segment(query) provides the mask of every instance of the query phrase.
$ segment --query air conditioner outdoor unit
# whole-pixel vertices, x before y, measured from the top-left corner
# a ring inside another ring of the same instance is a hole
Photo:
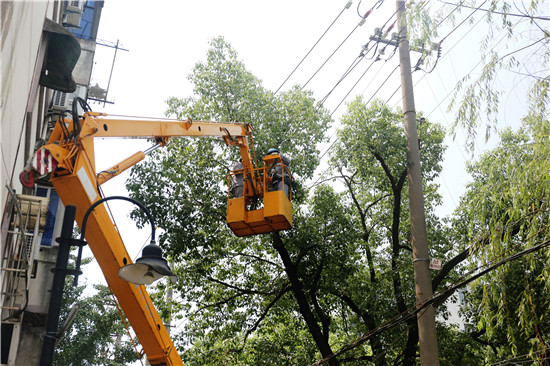
[[[70,27],[79,28],[82,14],[81,13],[71,12],[67,12],[63,14],[63,20],[62,22],[64,27]]]
[[[70,12],[78,13],[82,13],[85,1],[69,1],[67,5],[67,11]]]
[[[52,103],[52,109],[59,111],[71,110],[73,102],[74,97],[77,96],[83,99],[86,99],[87,87],[82,85],[77,85],[76,90],[72,93],[65,93],[57,90],[53,92]]]
[[[56,90],[53,94],[52,101],[52,109],[55,110],[60,111],[64,111],[68,109],[69,105],[69,98],[72,97],[72,93],[67,93]]]

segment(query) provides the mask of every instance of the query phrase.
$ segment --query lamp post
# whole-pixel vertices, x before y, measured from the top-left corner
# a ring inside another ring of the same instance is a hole
[[[139,285],[148,285],[164,276],[168,276],[172,279],[178,278],[169,268],[167,260],[162,257],[162,249],[155,242],[155,227],[153,218],[148,209],[141,203],[128,197],[120,196],[109,196],[101,199],[92,204],[85,213],[82,224],[80,240],[72,238],[72,232],[76,209],[74,205],[68,205],[66,209],[61,237],[57,239],[60,245],[54,276],[46,326],[46,332],[42,347],[40,366],[48,366],[52,365],[55,345],[58,337],[58,329],[61,306],[61,301],[64,289],[65,278],[67,274],[76,276],[73,283],[77,284],[80,271],[82,248],[86,243],[84,239],[86,230],[86,223],[91,212],[100,204],[109,200],[117,199],[128,201],[135,204],[141,208],[147,216],[151,226],[151,242],[142,250],[142,257],[137,259],[135,263],[125,265],[119,269],[118,274],[124,280]],[[70,246],[79,246],[79,251],[76,263],[76,269],[67,269]]]

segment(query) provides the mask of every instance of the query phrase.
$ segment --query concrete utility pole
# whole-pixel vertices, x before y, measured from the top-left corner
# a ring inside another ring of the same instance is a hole
[[[399,26],[399,51],[401,75],[405,132],[408,140],[408,172],[413,258],[414,273],[417,305],[422,303],[433,295],[429,264],[429,257],[425,219],[423,192],[421,177],[420,157],[416,119],[409,48],[406,25],[402,21],[405,5],[404,1],[396,0],[397,19]],[[431,305],[424,310],[418,313],[417,318],[419,337],[421,366],[439,366],[439,361],[434,310]]]

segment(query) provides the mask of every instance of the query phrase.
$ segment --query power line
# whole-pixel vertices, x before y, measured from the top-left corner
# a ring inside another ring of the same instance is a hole
[[[389,79],[391,76],[399,66],[398,64],[396,67],[388,76],[384,81],[378,88],[375,92],[369,99],[365,104],[366,106],[372,100]],[[453,29],[444,37],[442,39],[440,42],[440,44],[465,22],[468,19],[474,14],[476,10],[475,10],[467,16],[462,22]],[[320,159],[321,159],[327,154],[329,150],[331,150],[333,146],[334,146],[338,139],[338,136],[330,145],[326,150],[321,153]],[[382,29],[385,27],[397,12],[397,11],[393,14],[391,15],[381,28]],[[342,100],[331,114],[332,115],[336,110],[343,102],[343,100]],[[400,87],[398,87],[393,93],[389,98],[390,100]],[[437,26],[440,26],[443,22],[448,16],[439,22]],[[357,83],[356,83],[348,93],[347,95],[346,93],[346,98],[353,89]],[[459,43],[465,36],[465,34],[455,45]],[[318,180],[312,184],[312,186],[316,185],[320,178]],[[392,26],[393,28],[393,23],[392,25],[386,32],[387,34],[390,30]],[[312,76],[308,82],[310,81],[320,69]],[[473,28],[473,27],[466,33],[467,35]],[[489,0],[485,0],[483,4],[482,5],[486,3]],[[423,7],[428,3],[425,3],[421,6]],[[379,37],[377,44],[377,45],[381,38]],[[361,79],[364,75],[365,73],[359,78]],[[374,62],[368,67],[370,68]],[[357,25],[352,32],[357,28]],[[438,55],[438,60],[440,57],[438,53]],[[420,82],[423,78],[422,78],[418,81]],[[334,136],[334,133],[333,133],[331,137]],[[453,11],[454,11],[457,9],[455,8]],[[325,64],[328,60],[328,58],[326,62],[325,60]],[[481,19],[477,22],[481,21]],[[338,84],[340,82],[339,80]],[[452,48],[449,50],[450,51]],[[435,64],[434,67],[435,69]],[[432,70],[433,72],[433,67]],[[425,77],[426,73],[424,76]]]
[[[550,20],[550,18],[549,17],[545,17],[535,16],[527,14],[520,14],[508,13],[500,12],[490,9],[483,9],[477,8],[477,10],[478,10],[494,14],[504,15],[514,17],[530,18],[531,19],[543,20],[547,21]],[[456,5],[457,7],[472,8],[474,7],[467,5],[466,6],[463,2],[455,4],[441,0],[438,0],[442,3],[449,5]]]
[[[282,87],[289,79],[309,55],[321,40],[331,28],[343,13],[343,12],[351,6],[352,2],[353,1],[349,1],[329,26],[323,33],[317,41],[311,48],[298,64],[283,82],[277,89],[274,94],[277,94],[278,92]]]
[[[398,64],[390,73],[384,81],[373,94],[369,100],[365,103],[365,106],[367,106],[370,102],[376,95],[378,92],[385,84],[393,74],[399,67],[400,65]]]
[[[332,112],[331,117],[339,107],[345,100],[358,83],[364,76],[366,73],[375,62],[380,60],[379,55],[368,67],[366,71],[363,73],[359,79],[352,87],[341,101]],[[353,67],[348,67],[348,71],[345,72],[344,75],[337,83],[333,88],[325,97],[323,100],[324,102],[328,97],[345,77],[347,77],[351,71],[360,61],[360,59],[354,66],[354,63],[357,59],[352,63]],[[326,154],[334,145],[338,139],[337,137],[330,145],[321,155],[319,159],[321,160]],[[398,12],[396,11],[389,17],[381,28],[382,30],[395,15]],[[367,43],[363,48],[366,53],[364,57],[368,54],[369,50],[369,44]],[[376,53],[376,51],[380,42],[380,36],[376,43],[376,47],[373,56],[373,58]],[[386,33],[389,33],[395,22],[387,29]],[[390,59],[395,53],[395,48],[394,51],[386,60],[386,61]],[[365,15],[365,19],[369,15],[372,9]],[[311,187],[312,186],[316,185],[320,178],[316,182],[312,183]],[[334,136],[334,132],[330,137]],[[323,147],[321,150],[325,149]]]
[[[368,67],[363,73],[358,80],[352,87],[341,101],[332,112],[331,117],[335,112],[345,100],[358,83],[364,76],[373,64],[381,59],[379,55]],[[338,138],[336,138],[325,151],[321,154],[320,159],[322,159],[326,154],[334,145],[337,142]],[[395,72],[395,68],[373,95],[374,96],[387,81],[393,72]],[[388,61],[395,53],[396,49],[395,47],[392,53],[385,61]],[[380,44],[381,36],[376,41],[376,46],[375,53],[378,46],[379,42]],[[384,27],[388,23],[395,14],[395,13],[384,23]],[[387,29],[386,34],[389,32],[395,23],[395,22]],[[363,47],[368,51],[368,44]],[[334,136],[334,132],[330,137]],[[312,186],[316,184],[317,180]],[[384,54],[381,51],[380,54]],[[386,45],[383,50],[387,47]],[[370,98],[369,101],[370,103]]]
[[[326,64],[340,48],[359,27],[363,25],[368,17],[372,12],[373,11],[375,6],[379,5],[380,1],[377,1],[377,2],[365,15],[361,17],[361,20],[338,46],[313,74],[306,82],[302,87],[302,89],[306,87],[307,85],[317,74]],[[390,16],[390,19],[385,23],[387,24],[391,18]]]
[[[339,351],[316,362],[311,366],[318,366],[326,363],[331,359],[338,356],[359,346],[371,338],[397,326],[398,325],[410,319],[423,310],[432,305],[436,302],[443,301],[454,293],[457,289],[470,283],[506,263],[520,258],[535,251],[542,249],[550,245],[550,240],[546,240],[537,245],[514,254],[502,260],[478,273],[443,290],[435,294],[424,302],[413,307],[395,317],[387,322],[372,330],[368,333],[352,342],[342,347]]]
[[[460,23],[446,35],[446,36],[442,38],[440,42],[442,42],[448,37],[455,31],[467,20],[477,11],[489,0],[485,0],[480,6],[476,8]]]
[[[359,78],[346,94],[344,98],[340,102],[332,111],[331,116],[334,114],[339,107],[345,100],[370,68],[375,62],[381,60],[381,55],[383,55],[387,46],[386,44],[378,53],[378,57],[376,55],[381,38],[380,35],[376,41],[375,46],[369,48],[369,45],[372,39],[366,45],[362,46],[363,49],[358,57],[352,64],[353,66],[348,67],[348,69],[336,84],[331,90],[320,102],[324,103],[328,97],[334,90],[351,72],[363,59],[368,58],[366,57],[370,50],[374,48],[373,56],[369,58],[377,57],[374,60]],[[395,47],[393,51],[385,60],[386,62],[393,57],[396,53],[397,47]],[[395,23],[395,22],[387,29],[386,34],[391,30]]]
[[[487,366],[495,366],[508,365],[511,363],[515,363],[513,364],[519,363],[530,362],[534,361],[532,359],[530,360],[527,358],[531,356],[530,352],[526,354],[520,355],[519,355],[509,359],[499,361],[496,363],[492,363]],[[545,349],[533,352],[533,355],[546,353],[548,351]],[[525,358],[527,360],[525,361],[515,361],[521,358]],[[544,358],[542,359],[546,360],[549,358]],[[541,359],[536,359],[539,360],[543,360]]]
[[[452,49],[458,45],[458,43],[462,41],[468,33],[474,29],[477,24],[483,19],[483,17],[473,26],[475,27],[470,27],[470,30],[465,34],[450,48],[448,52],[441,57],[442,58],[449,54],[449,53]],[[452,89],[440,102],[426,117],[428,117],[449,97],[456,90]],[[466,74],[472,74],[473,71],[480,65],[483,60],[481,60],[476,64],[475,64],[471,70]],[[505,34],[493,47],[491,50],[493,50],[506,38],[507,34]],[[421,81],[424,78],[421,78],[417,83]]]
[[[340,102],[333,110],[331,114],[331,116],[333,115],[340,106],[347,98],[352,91],[356,86],[359,83],[369,70],[374,64],[376,62],[380,60],[379,57],[372,62],[358,79],[348,92]]]
[[[324,150],[324,146],[321,150],[323,150],[319,158],[320,160],[331,150],[338,140],[337,136],[328,147]],[[385,83],[389,78],[395,71],[399,66],[398,64],[394,69],[379,88],[378,87],[378,91]],[[374,60],[363,74],[358,81],[359,82],[360,80],[366,73],[374,63],[379,60]],[[331,114],[332,115],[340,105],[344,102],[347,97],[347,95],[346,95]],[[312,186],[318,185],[317,184],[321,178],[320,176],[316,181],[309,186],[309,188],[314,187]],[[335,132],[331,134],[330,138],[331,138],[336,134],[336,130]],[[355,87],[356,83],[351,89],[348,93],[349,94]],[[374,96],[376,93],[372,95]]]
[[[353,70],[365,57],[365,54],[362,52],[352,63],[340,78],[336,84],[333,87],[325,96],[325,97],[321,99],[321,103],[327,102],[326,101],[331,94],[336,88]]]
[[[440,44],[468,19],[475,13],[475,10],[467,16],[462,22],[453,29],[439,42]],[[399,65],[390,73],[390,74],[377,90],[366,103],[366,106],[370,102],[395,71]],[[449,50],[450,51],[459,43],[463,40],[466,35],[471,32],[474,27],[484,18],[482,16],[479,21],[464,34]],[[319,159],[322,159],[333,147],[338,140],[338,136],[321,154]],[[451,93],[448,93],[447,95],[436,107],[427,117],[440,106],[442,102],[448,98]],[[397,12],[397,10],[384,24],[382,30],[389,22]],[[392,94],[388,100],[389,101],[395,94],[400,88],[399,86]],[[311,187],[315,186],[321,178],[320,176],[315,182],[311,184]],[[448,18],[448,16],[437,24],[437,27],[441,25],[444,20]],[[331,114],[331,116],[338,107],[342,104],[343,100],[342,100]],[[425,73],[422,78],[415,84],[417,84],[426,77]],[[368,67],[372,66],[372,62]],[[334,132],[330,137],[334,136]],[[488,1],[486,0],[482,5]],[[451,13],[457,9],[455,8]],[[448,51],[444,56],[448,54]],[[348,96],[351,91],[348,92]],[[442,58],[442,56],[437,58]],[[364,74],[360,77],[362,78]],[[356,86],[354,85],[352,89]],[[474,68],[478,66],[476,65]],[[426,4],[422,5],[425,6]]]
[[[368,105],[369,102],[389,79],[391,76],[399,66],[399,63],[391,72],[381,85],[379,87],[366,104],[364,105]],[[338,137],[336,137],[329,147],[324,150],[320,156],[319,159],[321,160],[333,147],[338,140]],[[315,182],[311,184],[310,188],[314,186],[318,183],[321,178],[319,177]],[[368,69],[378,60],[374,60],[369,66],[368,68],[365,72],[361,77],[365,74]],[[335,135],[335,131],[331,136],[331,138]],[[342,99],[342,101],[338,106],[344,101]]]
[[[355,31],[359,26],[359,24],[355,26],[355,27],[348,35],[332,53],[314,73],[304,84],[301,89],[304,89],[307,85],[317,74],[326,64],[332,57],[340,48]]]

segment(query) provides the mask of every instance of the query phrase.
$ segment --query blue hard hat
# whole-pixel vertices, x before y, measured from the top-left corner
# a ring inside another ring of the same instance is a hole
[[[279,151],[278,150],[274,148],[270,148],[267,152],[268,156],[270,154],[277,153],[278,155]]]

